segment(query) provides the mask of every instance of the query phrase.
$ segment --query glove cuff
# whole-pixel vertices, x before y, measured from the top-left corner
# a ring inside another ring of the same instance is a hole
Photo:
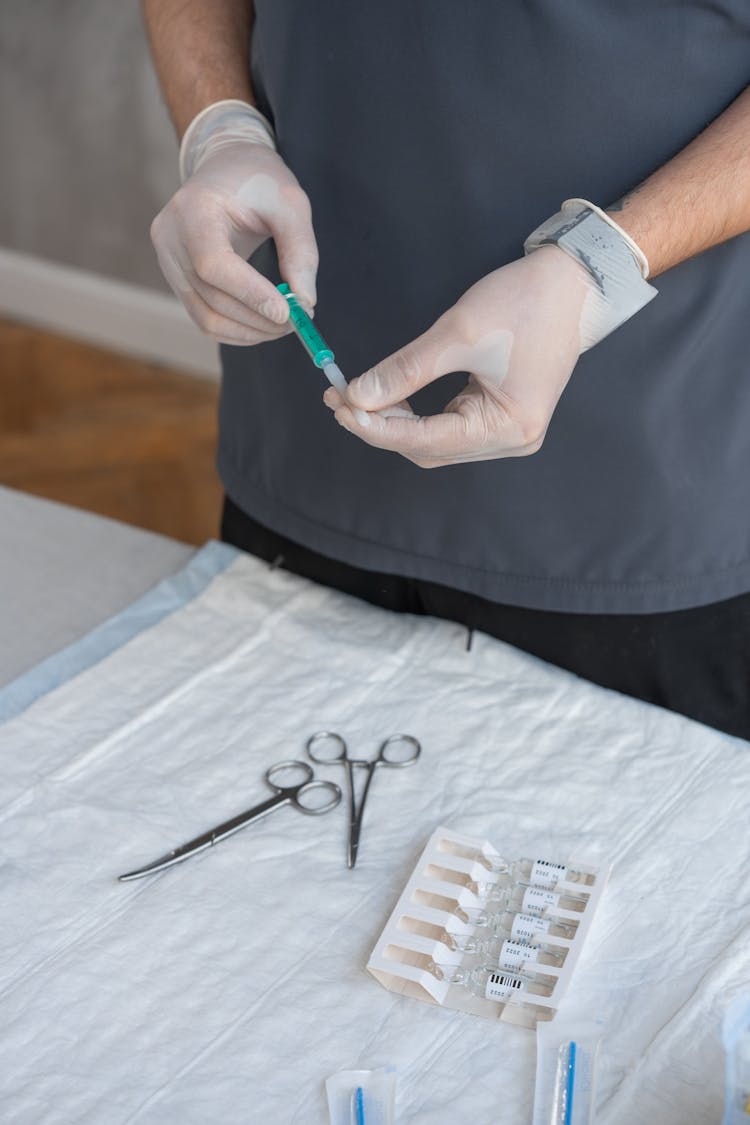
[[[228,99],[211,104],[200,112],[191,122],[182,139],[179,156],[179,167],[181,182],[189,178],[219,144],[241,140],[264,145],[276,151],[274,130],[268,120],[253,106],[240,100]]]
[[[630,318],[657,295],[657,290],[645,280],[648,273],[647,259],[635,242],[612,220],[595,205],[579,198],[563,202],[560,212],[552,216],[532,232],[523,244],[526,255],[544,245],[556,245],[584,268],[594,282],[596,297],[583,342],[584,349],[592,346]]]

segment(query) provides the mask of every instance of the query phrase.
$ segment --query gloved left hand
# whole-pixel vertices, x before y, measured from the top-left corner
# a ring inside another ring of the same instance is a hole
[[[485,459],[529,455],[541,447],[550,419],[580,355],[657,294],[644,280],[636,260],[616,233],[594,214],[595,248],[586,246],[582,256],[553,244],[540,244],[527,256],[498,269],[475,284],[421,336],[349,384],[344,398],[332,388],[323,397],[341,426],[371,445],[396,452],[421,467],[427,468]],[[397,405],[408,410],[407,396],[455,370],[470,373],[466,386],[438,416],[384,417],[374,412]],[[612,268],[591,272],[584,263],[601,250]],[[593,216],[588,211],[577,212],[579,224]],[[569,230],[564,212],[559,230]],[[572,241],[584,239],[580,230]]]

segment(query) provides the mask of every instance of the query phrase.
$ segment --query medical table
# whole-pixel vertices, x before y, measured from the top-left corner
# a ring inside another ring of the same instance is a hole
[[[429,835],[438,824],[488,839],[505,854],[586,859],[615,866],[559,1019],[602,1018],[597,1123],[716,1123],[722,1106],[721,1016],[730,999],[750,985],[749,746],[697,724],[591,685],[478,633],[468,649],[465,629],[449,622],[392,615],[268,566],[215,542],[200,550],[0,489],[2,608],[0,724],[0,1120],[23,1125],[324,1124],[324,1079],[337,1070],[393,1064],[398,1070],[398,1121],[428,1125],[518,1125],[531,1119],[535,1036],[525,1029],[452,1011],[387,992],[365,969],[366,960]],[[370,795],[357,867],[347,870],[344,806],[318,819],[283,810],[187,862],[135,882],[117,883],[117,877],[263,798],[262,772],[280,758],[302,757],[311,732],[337,730],[363,755],[372,755],[383,732],[408,731],[422,742],[421,760],[392,783],[384,769]]]

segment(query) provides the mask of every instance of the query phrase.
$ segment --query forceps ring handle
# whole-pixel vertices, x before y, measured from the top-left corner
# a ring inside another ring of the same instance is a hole
[[[317,764],[322,765],[336,764],[347,760],[347,747],[343,738],[335,732],[324,730],[314,734],[307,740],[306,749],[309,758]],[[334,755],[328,757],[322,756],[315,751],[316,745],[325,742],[336,743],[337,751]]]
[[[391,768],[404,768],[414,764],[421,754],[421,743],[413,736],[407,734],[399,733],[390,736],[381,745],[378,756],[377,761]],[[388,748],[398,744],[405,744],[411,747],[413,751],[410,757],[398,760],[387,756]]]

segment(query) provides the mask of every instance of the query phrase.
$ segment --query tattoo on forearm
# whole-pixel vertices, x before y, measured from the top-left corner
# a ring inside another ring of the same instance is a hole
[[[617,212],[622,211],[633,196],[637,194],[642,190],[643,184],[637,186],[606,208],[607,212]]]

